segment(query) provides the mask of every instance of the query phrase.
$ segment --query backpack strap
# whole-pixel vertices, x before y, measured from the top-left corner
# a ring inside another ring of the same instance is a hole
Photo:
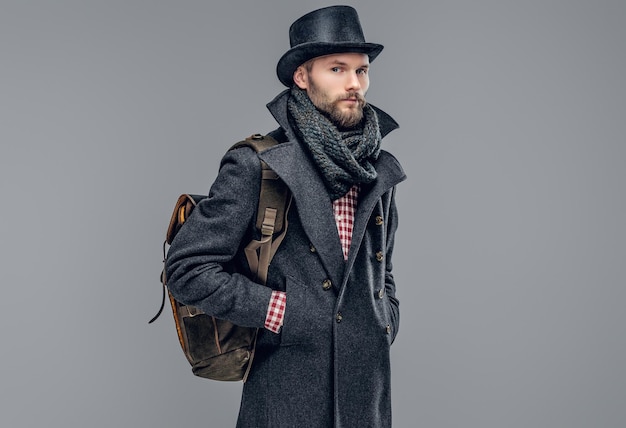
[[[284,238],[288,227],[287,214],[291,204],[292,197],[286,185],[279,177],[265,162],[261,161],[262,172],[256,222],[256,227],[261,233],[260,239],[251,241],[244,250],[251,271],[256,281],[266,284],[269,265],[276,251]],[[230,150],[241,147],[250,147],[258,153],[280,143],[269,135],[255,134],[232,146]]]
[[[265,162],[261,160],[261,184],[258,202],[256,226],[261,235],[259,240],[252,240],[244,249],[250,270],[253,276],[253,280],[265,285],[271,260],[286,234],[288,225],[287,214],[291,204],[292,197],[286,185],[279,177]],[[254,134],[232,146],[231,150],[240,147],[250,147],[258,153],[276,145],[278,141],[268,135]],[[254,337],[254,342],[248,366],[243,376],[243,381],[246,381],[252,365],[252,361],[255,355],[258,328]]]

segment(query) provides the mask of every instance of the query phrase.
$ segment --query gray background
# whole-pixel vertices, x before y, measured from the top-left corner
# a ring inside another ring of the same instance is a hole
[[[374,1],[346,2],[358,7],[368,40],[387,45],[372,69],[369,100],[394,116],[402,125],[384,143],[402,162],[410,179],[399,187],[401,222],[395,261],[403,325],[393,349],[394,427],[626,427],[625,265],[626,93],[626,1]],[[155,325],[146,324],[160,303],[161,245],[173,203],[180,192],[205,192],[217,173],[218,160],[227,147],[245,135],[272,130],[275,124],[263,105],[283,89],[275,77],[275,62],[288,49],[287,26],[305,12],[331,3],[324,1],[1,1],[0,6],[0,66],[1,311],[0,415],[3,427],[113,427],[234,426],[241,385],[213,382],[193,377],[179,348],[169,310]]]

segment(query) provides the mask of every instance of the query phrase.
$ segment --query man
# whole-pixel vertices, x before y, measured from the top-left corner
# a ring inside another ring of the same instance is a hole
[[[253,365],[244,387],[237,427],[386,427],[391,427],[390,378],[390,347],[398,330],[399,315],[391,262],[397,219],[394,187],[406,177],[395,157],[380,149],[382,137],[398,126],[386,113],[365,102],[370,64],[384,47],[365,41],[356,10],[346,6],[334,6],[307,13],[290,26],[291,49],[277,62],[278,79],[289,88],[267,105],[280,127],[270,134],[281,143],[258,154],[246,147],[227,152],[207,199],[199,204],[170,247],[166,269],[171,293],[181,301],[201,308],[207,313],[243,326],[260,328]],[[288,231],[271,264],[266,287],[255,283],[239,272],[247,272],[243,247],[256,233],[254,224],[261,172],[259,158],[266,162],[287,185],[294,199],[288,214]]]

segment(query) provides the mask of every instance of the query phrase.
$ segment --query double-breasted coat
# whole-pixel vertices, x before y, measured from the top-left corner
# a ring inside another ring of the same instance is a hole
[[[200,307],[207,313],[243,326],[261,328],[252,369],[243,390],[237,427],[264,428],[391,427],[390,372],[390,346],[398,332],[399,310],[392,270],[392,256],[398,217],[394,200],[395,186],[406,177],[398,161],[384,150],[374,164],[378,174],[375,182],[361,186],[348,259],[344,259],[330,199],[318,171],[287,121],[286,90],[267,105],[281,127],[271,134],[282,143],[258,154],[246,147],[229,151],[222,160],[219,173],[209,192],[209,196],[198,205],[170,247],[166,268],[170,292],[182,302]],[[294,198],[288,216],[288,231],[271,264],[266,287],[246,278],[247,266],[243,249],[252,237],[259,237],[254,227],[261,174],[259,158],[265,161],[289,187]],[[283,328],[278,334],[263,329],[272,289],[285,291],[287,297]],[[387,114],[376,108],[383,137],[398,125]]]

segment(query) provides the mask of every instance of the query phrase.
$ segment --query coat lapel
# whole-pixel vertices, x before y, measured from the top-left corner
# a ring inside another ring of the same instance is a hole
[[[320,177],[315,168],[297,142],[287,142],[274,147],[261,153],[260,158],[266,162],[281,178],[287,185],[292,193],[302,226],[310,241],[317,251],[333,283],[338,285],[343,275],[344,265],[343,254],[334,218],[331,200]]]
[[[385,151],[381,151],[380,157],[375,165],[379,178],[370,186],[363,186],[360,196],[355,217],[351,245],[351,249],[346,267],[346,273],[350,273],[358,251],[356,251],[360,246],[373,210],[383,194],[405,179],[406,175],[397,161],[394,157]]]

